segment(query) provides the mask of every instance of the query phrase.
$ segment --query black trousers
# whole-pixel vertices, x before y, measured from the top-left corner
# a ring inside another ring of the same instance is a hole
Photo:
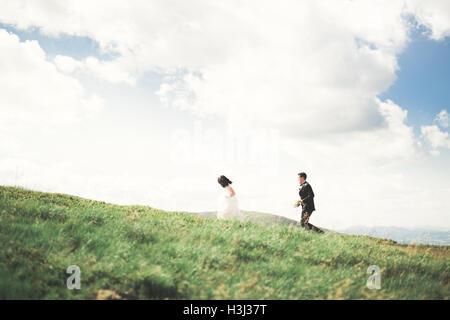
[[[312,211],[311,213],[306,211],[307,210],[302,210],[300,223],[303,228],[321,233],[323,233],[323,231],[315,226],[309,223],[310,216],[312,215]]]

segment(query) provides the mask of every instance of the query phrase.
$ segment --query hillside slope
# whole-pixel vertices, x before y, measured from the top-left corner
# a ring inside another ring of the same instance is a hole
[[[242,216],[241,220],[249,220],[254,222],[261,223],[283,225],[295,225],[299,224],[295,220],[285,217],[273,214],[259,212],[251,211],[240,210]],[[216,219],[216,212],[206,211],[208,212],[186,212],[199,217],[205,218]]]
[[[167,212],[143,206],[121,206],[59,194],[44,193],[9,187],[0,187],[0,299],[95,299],[100,290],[111,290],[119,297],[130,299],[392,299],[450,299],[449,278],[450,247],[401,245],[394,242],[361,236],[353,236],[331,233],[317,234],[289,225],[272,225],[247,221],[223,221],[198,217],[180,212]],[[66,270],[72,264],[81,268],[81,290],[68,290],[66,286],[67,275]],[[369,290],[366,286],[369,265],[378,265],[381,269],[381,290]]]

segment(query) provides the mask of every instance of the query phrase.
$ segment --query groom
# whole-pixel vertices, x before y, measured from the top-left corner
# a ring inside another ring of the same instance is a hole
[[[314,198],[314,193],[310,184],[306,180],[307,176],[305,172],[298,173],[300,186],[299,189],[299,195],[301,199],[302,210],[301,217],[301,226],[304,228],[322,233],[323,231],[309,223],[309,219],[313,211],[315,211]]]

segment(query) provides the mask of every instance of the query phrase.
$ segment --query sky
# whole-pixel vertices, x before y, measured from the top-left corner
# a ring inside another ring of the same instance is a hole
[[[12,1],[0,0],[0,184],[18,186],[43,191],[65,193],[121,204],[141,204],[168,210],[214,211],[222,189],[217,182],[218,175],[225,174],[233,181],[241,209],[268,212],[299,219],[299,212],[292,207],[298,196],[297,172],[305,171],[315,193],[316,212],[311,217],[311,223],[337,230],[355,225],[450,229],[450,145],[448,118],[450,91],[450,4],[447,0],[349,1],[187,1],[22,0]]]

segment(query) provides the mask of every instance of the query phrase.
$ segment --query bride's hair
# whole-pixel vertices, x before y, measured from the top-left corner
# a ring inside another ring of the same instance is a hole
[[[231,184],[232,184],[232,181],[227,178],[226,176],[222,175],[218,178],[218,183],[223,187],[225,188],[226,187]]]

